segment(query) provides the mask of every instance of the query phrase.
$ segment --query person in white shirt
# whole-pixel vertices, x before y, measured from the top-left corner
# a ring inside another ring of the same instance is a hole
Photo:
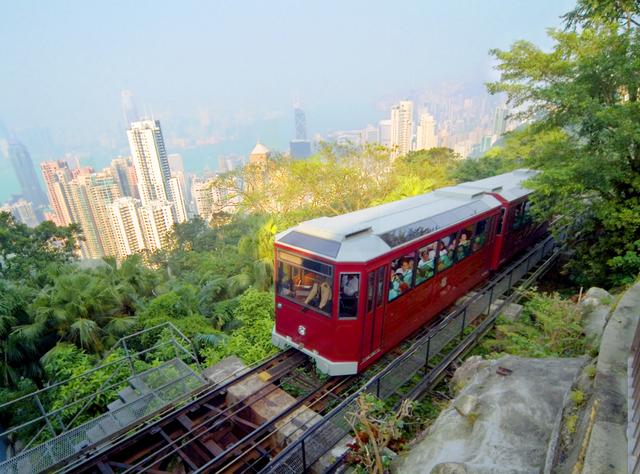
[[[349,296],[353,296],[357,294],[359,289],[359,279],[357,275],[350,274],[348,275],[344,275],[342,279],[342,290],[344,295]]]

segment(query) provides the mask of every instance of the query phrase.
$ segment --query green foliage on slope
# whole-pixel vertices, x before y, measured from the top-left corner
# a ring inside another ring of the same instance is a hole
[[[548,31],[554,47],[547,52],[527,41],[518,41],[508,50],[493,50],[501,78],[487,86],[492,93],[505,93],[521,117],[533,120],[527,128],[515,134],[499,152],[504,158],[522,161],[526,166],[544,171],[530,183],[537,192],[535,199],[540,214],[545,217],[560,216],[566,221],[587,211],[584,227],[573,243],[577,255],[571,265],[571,272],[581,284],[619,285],[631,282],[640,272],[640,125],[640,104],[638,100],[640,85],[640,3],[583,0],[565,17],[567,29]],[[529,144],[539,145],[526,150]]]

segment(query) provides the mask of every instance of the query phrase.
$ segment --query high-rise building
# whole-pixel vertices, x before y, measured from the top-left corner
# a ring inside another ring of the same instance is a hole
[[[182,223],[188,221],[188,216],[185,203],[186,203],[184,189],[181,183],[180,176],[175,176],[170,178],[169,183],[170,190],[174,200],[172,204],[174,209],[175,219],[176,223]]]
[[[123,90],[121,93],[121,98],[123,117],[125,123],[125,127],[128,129],[132,123],[138,121],[140,117],[135,103],[133,93],[129,90]]]
[[[191,202],[191,197],[190,188],[188,185],[188,181],[184,167],[182,156],[179,154],[169,154],[168,157],[169,165],[172,178],[177,178],[181,189],[175,191],[182,196],[182,202],[184,203],[184,207],[188,207],[187,204]],[[178,222],[183,222],[186,218],[183,220],[178,217]],[[180,206],[176,206],[179,213],[180,211]],[[180,200],[176,200],[176,202],[180,202]]]
[[[36,227],[40,222],[40,221],[33,208],[32,203],[24,199],[20,199],[6,204],[0,207],[0,212],[8,212],[12,214],[16,220],[30,227]]]
[[[493,130],[493,134],[499,137],[505,133],[507,125],[507,109],[505,105],[501,105],[496,108],[494,113]]]
[[[23,197],[34,204],[34,206],[43,206],[47,204],[47,199],[41,187],[36,174],[32,159],[26,147],[20,142],[16,140],[9,140],[7,148],[8,156],[12,166],[15,172],[21,187]]]
[[[88,190],[90,185],[91,169],[73,169],[75,175],[71,180],[61,181],[60,183],[63,190],[71,217],[71,222],[79,224],[82,230],[83,239],[79,243],[82,257],[88,259],[98,258],[105,255],[103,250],[97,225],[95,221],[91,206]]]
[[[139,208],[139,214],[140,222],[145,243],[145,248],[152,252],[167,247],[169,240],[169,232],[175,222],[173,206],[171,202],[155,200],[148,203]]]
[[[120,187],[112,169],[108,168],[100,172],[91,174],[85,177],[79,177],[74,180],[79,181],[79,185],[83,186],[89,201],[89,207],[93,221],[93,225],[97,233],[97,238],[100,244],[102,255],[117,255],[117,247],[110,214],[110,205],[116,200],[122,197]]]
[[[120,259],[138,252],[145,248],[145,243],[139,216],[139,212],[141,205],[140,200],[130,197],[125,197],[115,200],[110,206],[110,216],[115,239],[116,253]]]
[[[139,195],[137,187],[137,180],[135,170],[131,158],[127,157],[119,157],[111,160],[111,167],[118,182],[123,196],[130,196],[135,198],[139,198]]]
[[[53,212],[53,220],[56,225],[65,226],[72,222],[72,214],[66,191],[66,185],[72,178],[72,174],[67,162],[62,159],[57,161],[43,162],[40,165],[47,190],[50,206]]]
[[[254,148],[251,152],[249,156],[249,164],[266,164],[269,158],[270,150],[263,145],[258,141]]]
[[[292,158],[297,159],[301,159],[308,158],[312,153],[311,146],[311,142],[307,140],[290,140],[290,154]]]
[[[309,157],[311,154],[311,142],[307,140],[306,116],[305,113],[299,104],[294,104],[294,115],[295,137],[294,139],[290,141],[290,156],[296,159],[303,159]]]
[[[227,198],[227,194],[225,190],[215,186],[215,178],[196,178],[192,184],[192,192],[197,214],[205,220],[210,220],[213,215],[218,212],[233,212],[231,203]]]
[[[437,145],[437,140],[435,132],[435,121],[432,115],[425,112],[420,115],[420,119],[416,134],[416,150],[424,150],[436,147]]]
[[[412,149],[413,133],[413,101],[402,101],[391,109],[391,130],[390,145],[394,156],[399,156],[407,154]]]
[[[307,138],[306,120],[306,116],[303,110],[299,104],[294,104],[294,111],[295,133],[295,139],[300,140],[306,140]]]
[[[389,147],[391,146],[391,120],[383,120],[379,121],[379,143],[384,146]]]
[[[153,201],[168,202],[173,204],[174,220],[182,223],[186,218],[186,211],[182,193],[178,193],[174,196],[172,190],[176,189],[171,183],[171,173],[159,120],[142,120],[132,123],[127,133],[137,180],[139,194],[143,207]]]
[[[380,139],[379,130],[378,128],[370,124],[368,124],[362,131],[362,140],[361,138],[362,143],[378,143]]]

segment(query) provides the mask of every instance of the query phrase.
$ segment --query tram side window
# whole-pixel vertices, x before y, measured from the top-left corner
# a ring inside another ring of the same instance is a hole
[[[445,237],[438,242],[438,256],[437,271],[439,272],[447,269],[451,267],[455,261],[455,253],[457,241],[457,233],[454,233],[446,237]]]
[[[516,207],[512,227],[513,230],[517,230],[523,226],[526,222],[526,215],[525,210],[529,208],[526,206],[526,202],[522,202]]]
[[[339,315],[340,318],[353,318],[357,317],[360,280],[360,273],[342,273],[340,277],[340,292]]]
[[[473,224],[466,227],[460,231],[458,239],[458,244],[456,250],[456,261],[460,261],[462,260],[471,254],[471,244],[474,228]]]
[[[473,241],[472,248],[473,252],[475,252],[481,248],[482,248],[486,241],[489,225],[489,219],[484,219],[486,220],[479,221],[476,225],[475,233],[473,237]]]
[[[391,262],[388,301],[391,301],[403,294],[413,287],[414,259],[414,254],[408,254],[400,258],[396,259]]]
[[[434,276],[436,269],[436,262],[437,242],[434,242],[418,250],[418,256],[416,272],[416,278],[415,282],[416,286],[426,281],[430,278]]]
[[[332,312],[332,267],[322,263],[292,255],[279,253],[277,281],[277,294],[301,305],[311,307],[315,310],[330,316]],[[308,268],[312,267],[319,271],[313,271]],[[284,260],[291,260],[295,264]]]

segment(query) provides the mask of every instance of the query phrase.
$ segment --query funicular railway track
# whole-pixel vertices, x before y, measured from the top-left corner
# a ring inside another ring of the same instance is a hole
[[[399,358],[433,328],[443,324],[452,310],[448,309],[390,352],[370,370],[359,376],[332,377],[323,382],[308,376],[314,372],[308,356],[293,350],[284,351],[246,371],[227,383],[203,390],[194,400],[125,438],[119,440],[74,463],[59,467],[60,471],[86,473],[174,472],[179,463],[189,472],[261,472],[275,458],[280,458],[279,453],[287,446],[306,436],[306,431],[325,415],[346,401],[371,374],[377,372],[394,359]],[[276,404],[283,389],[295,384],[301,393],[273,416],[267,419],[257,420],[251,415],[250,406]],[[228,397],[239,385],[251,383],[260,382],[260,388],[240,398]],[[539,267],[549,265],[540,261],[531,266],[527,263],[526,270],[518,279],[509,278],[509,287],[519,279],[531,275],[536,275]],[[494,276],[493,280],[506,280],[506,272]],[[483,318],[478,318],[472,326],[483,325]],[[542,245],[540,257],[547,252]],[[450,353],[460,352],[460,345]],[[424,391],[424,386],[412,390]],[[379,384],[374,393],[381,392]]]
[[[281,459],[281,451],[290,451],[300,440],[306,438],[309,427],[322,425],[323,415],[333,419],[332,413],[360,390],[363,382],[372,386],[366,390],[381,395],[380,379],[376,388],[365,380],[395,359],[401,359],[411,351],[412,346],[435,328],[446,323],[451,313],[459,310],[448,309],[386,355],[368,371],[358,376],[331,377],[325,382],[311,376],[314,372],[311,362],[304,354],[293,350],[283,351],[222,385],[207,388],[196,396],[192,401],[128,436],[118,440],[73,463],[58,467],[62,471],[87,473],[174,472],[180,463],[187,472],[260,472],[266,467],[269,471],[273,459]],[[542,258],[554,247],[553,241],[547,238],[527,254],[527,259],[493,277],[485,286],[493,287],[500,281],[510,288],[519,280],[535,279],[555,257],[546,260]],[[283,401],[282,393],[293,385],[301,392],[295,398],[287,394],[283,404],[287,408],[273,411],[274,415],[257,421],[249,408],[258,405],[276,405]],[[413,397],[425,388],[425,384],[433,382],[434,371],[425,367],[429,375],[408,396]],[[464,346],[459,346],[444,356],[446,360],[474,345],[472,341]],[[470,300],[481,298],[489,309],[492,305],[493,288],[489,297],[477,295]],[[486,323],[481,316],[468,324],[478,328]],[[250,390],[237,394],[236,388],[244,384],[249,386]]]
[[[172,472],[177,462],[182,464],[191,472],[251,472],[265,464],[279,449],[276,433],[289,425],[287,430],[292,437],[301,434],[304,427],[293,426],[292,414],[300,415],[301,411],[309,419],[315,417],[332,403],[341,401],[338,395],[350,386],[354,377],[334,377],[322,382],[307,378],[300,369],[309,369],[311,364],[307,356],[294,350],[287,350],[246,371],[229,382],[201,392],[194,400],[134,433],[66,466],[59,466],[59,470],[67,472],[90,473]],[[283,400],[283,393],[288,407],[269,419],[257,421],[250,407],[257,405],[271,405]],[[281,388],[287,384],[297,387],[303,394],[291,400]],[[233,390],[244,385],[247,389]]]

